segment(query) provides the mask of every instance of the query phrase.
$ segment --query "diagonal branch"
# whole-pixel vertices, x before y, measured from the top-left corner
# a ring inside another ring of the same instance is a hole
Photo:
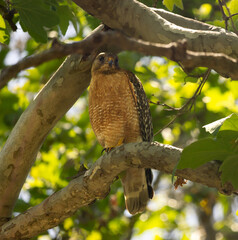
[[[132,143],[120,146],[109,153],[102,156],[97,161],[85,174],[71,181],[68,186],[50,196],[40,204],[26,211],[3,225],[0,234],[0,239],[8,240],[13,239],[25,239],[30,238],[44,231],[57,225],[66,218],[74,214],[78,208],[88,205],[96,199],[100,199],[105,198],[110,190],[110,186],[116,177],[123,171],[131,167],[153,168],[171,174],[179,159],[181,154],[181,149],[169,145],[165,145],[158,143],[151,143],[144,142],[140,143]],[[230,184],[222,186],[219,177],[219,164],[216,162],[210,162],[196,169],[186,169],[177,171],[176,175],[208,186],[216,188],[223,193],[231,194],[234,190]]]
[[[75,102],[89,84],[90,80],[90,71],[92,58],[83,59],[81,55],[73,55],[67,59],[44,87],[38,94],[21,116],[11,133],[0,153],[0,224],[5,221],[11,216],[13,207],[26,178],[38,152],[45,138],[53,127]]]

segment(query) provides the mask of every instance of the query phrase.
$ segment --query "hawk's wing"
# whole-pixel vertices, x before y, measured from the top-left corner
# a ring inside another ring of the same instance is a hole
[[[147,168],[148,169],[129,168],[126,172],[122,179],[122,183],[124,188],[124,192],[126,204],[128,211],[133,214],[144,211],[148,201],[148,199],[153,197],[153,189],[151,185],[152,181],[152,173],[151,169]],[[129,81],[129,85],[131,89],[132,94],[134,97],[139,119],[140,130],[142,141],[152,142],[153,138],[153,128],[151,115],[148,100],[141,83],[139,79],[131,72],[125,71],[128,77]]]
[[[128,77],[130,81],[132,87],[133,85],[133,91],[136,97],[136,105],[139,116],[140,129],[143,142],[144,141],[149,142],[153,141],[153,130],[152,119],[149,105],[148,100],[142,85],[140,81],[133,73],[129,71],[125,71],[128,76]]]

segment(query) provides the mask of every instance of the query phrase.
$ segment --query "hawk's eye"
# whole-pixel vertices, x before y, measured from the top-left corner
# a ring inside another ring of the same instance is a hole
[[[99,59],[99,61],[103,63],[105,58],[103,57],[105,56],[100,56]]]

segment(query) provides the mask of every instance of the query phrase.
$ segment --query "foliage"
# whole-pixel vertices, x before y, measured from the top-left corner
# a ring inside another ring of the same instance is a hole
[[[160,173],[154,172],[156,193],[154,199],[148,204],[148,211],[140,215],[132,217],[124,211],[125,207],[122,188],[119,180],[112,184],[110,195],[92,205],[81,209],[73,216],[67,219],[59,226],[34,238],[39,240],[43,236],[47,239],[130,239],[131,234],[133,239],[201,239],[203,233],[200,229],[211,228],[213,233],[222,239],[228,239],[228,234],[237,234],[238,220],[235,214],[237,207],[237,198],[220,195],[214,190],[197,184],[189,183],[181,190],[174,191],[171,187],[170,177]],[[161,133],[155,136],[156,141],[185,148],[179,168],[189,167],[194,168],[212,160],[222,160],[221,170],[223,183],[229,181],[238,188],[238,181],[236,172],[237,166],[237,116],[238,82],[223,78],[216,73],[212,71],[208,79],[196,101],[192,110],[180,115],[173,124],[163,129]],[[81,164],[85,164],[88,168],[100,156],[102,148],[97,143],[89,122],[88,111],[88,96],[86,91],[83,95],[69,111],[57,124],[47,137],[33,166],[14,210],[14,214],[20,213],[42,201],[54,192],[64,187],[77,172]],[[32,2],[31,0],[18,0],[6,1],[0,0],[0,5],[9,10],[17,10],[11,21],[19,28],[14,35],[9,21],[0,16],[0,40],[1,44],[0,61],[0,69],[22,58],[45,50],[50,47],[51,39],[55,37],[62,41],[80,41],[99,24],[99,20],[86,13],[70,1],[41,0]],[[181,107],[188,99],[192,97],[201,80],[200,76],[208,69],[198,68],[188,75],[176,63],[164,58],[154,57],[145,57],[137,53],[123,52],[118,55],[121,66],[135,72],[142,82],[148,97],[153,102],[159,102],[175,108]],[[64,59],[57,59],[20,73],[17,78],[12,80],[0,93],[0,142],[2,147],[21,114],[27,107],[37,93],[61,64]],[[157,7],[165,8],[185,16],[199,19],[214,25],[225,26],[217,1],[164,0],[157,3]],[[151,109],[155,133],[162,128],[177,114],[176,110],[169,111],[160,104],[151,104]],[[232,14],[238,13],[236,0],[231,0],[227,4]],[[143,0],[144,5],[152,6],[153,1]],[[238,16],[234,16],[233,19],[237,27]],[[231,116],[218,122],[213,122],[228,116]],[[228,27],[232,31],[232,26],[229,20]],[[206,131],[201,127],[208,123],[205,127]]]
[[[228,117],[204,126],[206,130],[213,135],[213,137],[200,139],[185,148],[184,149],[179,163],[177,167],[178,169],[189,168],[196,168],[207,162],[214,160],[218,160],[222,162],[220,169],[221,171],[221,177],[223,184],[227,181],[230,181],[237,190],[238,186],[238,176],[236,172],[238,161],[238,114],[233,114]],[[191,156],[193,159],[191,162]]]
[[[176,6],[180,8],[181,9],[183,9],[183,5],[182,0],[163,0],[163,4],[167,7],[168,10],[173,11],[174,6]]]

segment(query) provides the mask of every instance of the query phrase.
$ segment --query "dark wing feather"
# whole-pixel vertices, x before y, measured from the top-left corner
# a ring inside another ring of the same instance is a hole
[[[139,121],[141,134],[143,141],[149,142],[153,141],[153,130],[152,119],[149,105],[148,100],[142,85],[140,81],[132,72],[126,71],[126,73],[128,76],[130,81],[133,85],[134,89],[134,92],[136,96],[137,105],[137,109],[139,116]]]

